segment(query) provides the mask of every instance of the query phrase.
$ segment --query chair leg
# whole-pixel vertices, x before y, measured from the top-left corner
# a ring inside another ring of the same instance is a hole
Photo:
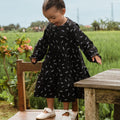
[[[79,120],[78,115],[77,113],[76,120]]]
[[[72,102],[72,111],[77,112],[78,112],[78,102],[76,98],[75,102]],[[78,115],[77,113],[76,120],[78,120]]]
[[[72,111],[73,111],[77,112],[78,110],[78,103],[76,98],[75,102],[72,102]]]

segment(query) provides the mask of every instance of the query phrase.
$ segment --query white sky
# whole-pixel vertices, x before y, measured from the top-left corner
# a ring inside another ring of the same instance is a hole
[[[88,25],[89,25],[95,20],[103,19],[103,20],[107,18],[110,19],[111,17],[111,3],[113,3],[114,16],[113,16],[115,21],[119,21],[120,23],[120,0],[64,0],[66,4],[66,14],[64,15],[77,22],[78,22],[77,17],[77,9],[79,9],[79,24]],[[26,27],[30,26],[31,22],[34,22],[40,20],[46,20],[42,13],[42,6],[43,0],[0,0],[0,25],[8,25],[12,23],[15,24],[19,23],[21,27]]]

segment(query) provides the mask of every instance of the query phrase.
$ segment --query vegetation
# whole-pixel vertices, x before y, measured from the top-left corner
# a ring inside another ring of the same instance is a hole
[[[12,24],[5,26],[1,26],[0,24],[0,31],[5,32],[13,31],[14,32],[35,32],[44,31],[45,28],[48,23],[47,21],[35,21],[37,22],[32,22],[31,25],[26,28],[24,27],[21,28],[19,24],[16,25]],[[85,31],[90,31],[105,30],[120,30],[120,22],[114,21],[107,19],[106,20],[100,19],[101,20],[96,21],[98,20],[94,20],[91,24],[91,26],[89,25],[80,25],[81,29]]]
[[[30,54],[30,50],[27,54],[27,52],[24,46],[23,49],[21,45],[27,44],[25,42],[29,40],[30,38],[31,42],[27,45],[31,46],[31,44],[34,48],[34,46],[43,33],[42,32],[34,33],[25,33],[27,34],[20,33],[14,34],[16,33],[7,32],[9,33],[0,33],[1,37],[0,41],[1,41],[0,47],[4,46],[3,48],[3,52],[1,48],[0,52],[1,56],[0,57],[0,67],[1,74],[0,75],[0,99],[14,103],[14,94],[17,95],[16,87],[17,81],[16,76],[16,72],[15,68],[16,66],[15,62],[18,58],[23,59],[28,61],[28,59],[26,59]],[[84,56],[85,63],[88,68],[89,71],[91,76],[92,76],[100,72],[113,68],[120,68],[120,55],[119,53],[120,49],[119,44],[120,46],[120,31],[98,31],[94,32],[85,32],[89,38],[93,41],[99,52],[102,57],[102,61],[103,63],[100,67],[100,65],[88,62]],[[112,120],[113,118],[113,114],[114,110],[113,109],[113,105],[104,104],[100,104],[100,116],[101,120]],[[33,84],[35,83],[37,78],[37,74],[35,73],[26,73],[25,78],[26,76],[26,90],[28,95],[30,94],[28,93],[33,93],[33,89],[30,89],[30,85],[34,88]],[[31,107],[38,108],[42,108],[46,105],[46,101],[42,98],[35,98],[31,95],[27,97],[30,98]],[[80,120],[84,120],[84,101],[80,99]],[[59,104],[57,100],[55,102],[55,108],[62,108],[62,104],[60,102]],[[21,49],[24,52],[20,53]],[[9,75],[9,80],[7,75],[7,74]],[[11,88],[12,92],[11,94],[10,90]],[[9,57],[5,56],[8,55]]]
[[[15,25],[14,24],[10,24],[7,26],[3,26],[4,30],[7,31],[17,30],[21,27],[20,26],[19,24]]]
[[[94,20],[96,21],[92,21],[94,22],[90,25],[92,25],[95,31],[100,30],[120,30],[120,22],[116,22],[108,19],[104,20],[100,19],[99,21]]]
[[[28,56],[31,50],[32,50],[32,46],[29,46],[30,40],[30,39],[25,37],[24,34],[21,38],[18,34],[17,37],[17,39],[13,42],[15,42],[14,46],[10,47],[8,43],[7,38],[6,36],[1,36],[0,34],[0,51],[1,63],[3,63],[3,66],[1,66],[1,72],[3,69],[5,73],[0,75],[0,85],[1,85],[0,87],[2,92],[4,92],[4,89],[8,91],[8,92],[15,97],[13,97],[14,101],[14,104],[16,108],[17,106],[17,91],[16,89],[17,85],[16,68],[16,60],[19,59],[19,56],[24,53],[25,54],[25,58],[28,58]],[[6,57],[13,58],[7,61]],[[9,67],[8,66],[9,63]],[[10,67],[10,69],[8,68]]]
[[[18,32],[36,32],[43,31],[45,28],[48,22],[46,21],[35,21],[37,22],[32,22],[31,25],[26,28],[24,27],[21,28],[19,24],[15,25],[14,24],[10,24],[6,26],[0,26],[0,31],[7,32],[11,31]],[[1,30],[1,28],[2,28],[2,29]]]
[[[15,109],[11,103],[4,101],[0,101],[0,120],[7,120],[15,114],[18,110],[16,108]],[[12,111],[12,112],[11,113],[11,111]]]

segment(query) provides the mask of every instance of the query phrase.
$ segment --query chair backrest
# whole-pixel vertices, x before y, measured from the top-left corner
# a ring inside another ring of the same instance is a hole
[[[17,73],[18,85],[17,83],[18,89],[18,99],[19,97],[18,102],[19,110],[21,111],[25,111],[26,109],[26,98],[25,89],[25,85],[24,72],[29,71],[40,71],[42,66],[42,62],[38,62],[37,64],[33,64],[30,62],[22,62],[24,61],[20,59],[18,60],[17,61]]]

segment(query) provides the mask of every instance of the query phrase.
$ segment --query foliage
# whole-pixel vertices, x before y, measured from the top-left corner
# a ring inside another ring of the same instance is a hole
[[[30,26],[32,28],[34,28],[32,29],[36,32],[37,32],[39,28],[39,31],[45,30],[43,29],[47,26],[48,22],[47,21],[43,22],[45,21],[35,21],[37,22],[32,22]],[[37,29],[36,30],[36,28],[37,28]]]
[[[120,30],[120,22],[116,22],[108,19],[104,20],[100,19],[99,21],[94,20],[96,21],[92,21],[94,22],[90,25],[92,25],[95,31],[98,30]]]
[[[19,24],[15,25],[14,24],[10,24],[7,26],[3,26],[3,27],[5,31],[17,30],[21,27],[20,26]]]
[[[0,93],[0,98],[3,98],[0,100],[4,100],[9,102],[13,101],[13,97],[9,92],[7,89],[6,91],[2,91],[1,95]]]
[[[93,27],[95,31],[100,29],[99,26],[99,21],[98,23],[95,19],[95,22],[94,20],[92,24],[91,24]]]
[[[79,120],[85,120],[85,114],[84,116],[85,110],[84,101],[85,100],[81,99],[79,101],[79,116],[81,119]]]
[[[99,107],[99,113],[101,120],[106,119],[104,120],[109,120],[113,119],[113,115],[114,105],[106,104],[101,104],[100,102]]]
[[[18,34],[17,36],[17,40],[16,38],[14,46],[11,47],[13,48],[9,47],[8,43],[7,38],[6,36],[1,36],[0,34],[0,56],[3,63],[3,68],[5,72],[6,75],[5,76],[1,76],[0,82],[0,86],[4,91],[4,89],[8,90],[10,94],[14,96],[14,98],[15,106],[17,106],[17,103],[15,101],[17,101],[17,89],[16,91],[17,83],[16,73],[17,72],[13,72],[13,74],[10,74],[8,71],[10,66],[11,68],[11,73],[13,70],[14,69],[16,71],[16,62],[13,61],[10,63],[8,64],[10,64],[8,67],[7,62],[9,61],[6,61],[6,57],[9,57],[9,59],[11,58],[12,60],[14,56],[15,61],[18,59],[21,54],[25,53],[25,56],[27,59],[32,49],[32,46],[29,46],[30,40],[30,39],[25,37],[25,36],[24,34],[21,38]]]
[[[42,109],[47,105],[46,100],[45,98],[36,97],[36,98],[32,96],[30,99],[30,103],[32,108],[41,109]]]
[[[38,73],[40,72],[29,72],[25,73],[25,75],[26,85],[25,83],[26,87],[26,99],[30,99],[30,98],[33,94],[33,93],[35,86],[35,85],[37,81]],[[31,101],[31,103],[32,103],[32,102]]]

